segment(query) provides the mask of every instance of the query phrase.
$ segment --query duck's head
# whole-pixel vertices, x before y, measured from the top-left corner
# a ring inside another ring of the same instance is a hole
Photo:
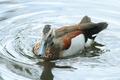
[[[40,56],[45,58],[46,59],[53,59],[57,56],[54,55],[56,55],[56,51],[57,51],[55,47],[56,46],[54,42],[55,37],[55,33],[54,29],[51,28],[51,25],[45,25],[43,29],[43,34],[41,42],[41,45],[39,53]]]

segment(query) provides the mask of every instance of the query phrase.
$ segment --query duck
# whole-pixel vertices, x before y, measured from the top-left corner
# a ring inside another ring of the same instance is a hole
[[[84,16],[81,21],[77,24],[64,26],[56,29],[57,28],[52,28],[52,26],[48,24],[44,26],[42,33],[43,35],[42,34],[42,38],[41,40],[36,42],[33,48],[33,52],[35,55],[43,57],[44,60],[53,60],[58,59],[64,57],[75,55],[76,53],[80,53],[85,49],[87,48],[85,47],[89,47],[95,42],[95,38],[96,38],[98,33],[99,33],[105,29],[107,28],[108,24],[107,22],[102,22],[96,23],[92,22],[90,17],[86,16]]]

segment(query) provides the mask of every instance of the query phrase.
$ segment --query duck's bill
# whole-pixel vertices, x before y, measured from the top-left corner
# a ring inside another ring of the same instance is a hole
[[[43,39],[41,42],[41,46],[39,50],[39,55],[42,57],[46,56],[45,55],[45,51],[46,47],[45,42]]]

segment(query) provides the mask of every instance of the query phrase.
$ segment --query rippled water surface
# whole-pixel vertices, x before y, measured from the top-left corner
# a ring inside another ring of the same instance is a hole
[[[120,19],[120,0],[0,0],[0,80],[120,80],[120,47],[120,23],[119,25]],[[42,29],[45,24],[50,24],[54,27],[60,27],[64,25],[68,25],[73,24],[80,22],[81,18],[86,15],[87,15],[91,17],[93,21],[98,22],[104,21],[108,22],[109,25],[107,29],[100,33],[96,39],[96,41],[105,45],[106,46],[100,47],[101,52],[100,56],[92,57],[82,57],[78,56],[76,57],[48,62],[43,62],[42,59],[36,58],[32,52],[32,49],[36,40],[42,38],[40,37],[41,31]]]

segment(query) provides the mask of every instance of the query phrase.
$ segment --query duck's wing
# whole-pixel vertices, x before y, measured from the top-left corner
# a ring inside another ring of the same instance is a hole
[[[79,25],[81,30],[86,30],[90,29],[97,28],[98,31],[96,32],[98,32],[106,28],[108,24],[106,22],[94,23],[92,22],[90,17],[86,16],[84,16],[78,25],[78,27]]]
[[[89,35],[93,35],[98,33],[107,28],[108,24],[105,22],[101,22],[99,23],[84,23],[80,24],[80,26],[81,30],[85,33],[83,34]]]
[[[108,24],[105,22],[95,23],[91,22],[91,21],[90,17],[87,16],[83,17],[83,18],[79,24],[68,26],[64,26],[60,28],[55,31],[56,38],[63,36],[70,32],[78,30],[85,32],[84,33],[87,37],[91,37],[93,35],[98,33],[106,28]]]
[[[88,38],[91,39],[93,39],[94,40],[96,36],[93,35],[97,34],[103,30],[107,28],[108,24],[105,22],[94,23],[92,22],[91,21],[90,17],[86,16],[84,17],[83,18],[79,24],[77,24],[81,27],[80,28],[84,33],[86,40],[86,42]]]

